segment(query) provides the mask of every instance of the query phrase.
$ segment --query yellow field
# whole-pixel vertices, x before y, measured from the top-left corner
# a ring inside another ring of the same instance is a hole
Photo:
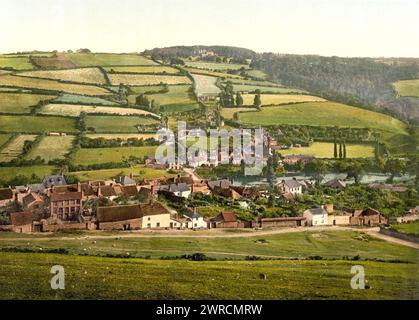
[[[104,69],[108,72],[113,71],[118,73],[118,72],[139,73],[179,73],[178,69],[167,66],[114,66],[112,67],[105,67]]]
[[[88,95],[111,95],[110,91],[103,88],[91,85],[72,84],[62,83],[54,80],[40,79],[36,79],[27,77],[23,77],[11,75],[2,75],[0,78],[0,86],[8,86],[24,88],[31,89],[38,89],[52,91],[57,91],[77,94]]]
[[[104,74],[97,68],[81,68],[77,69],[56,70],[40,71],[32,71],[20,73],[18,74],[21,76],[59,80],[73,82],[96,84],[102,85],[107,83]]]
[[[72,143],[74,139],[74,136],[66,135],[68,136],[47,136],[43,137],[39,144],[36,145],[29,153],[26,158],[29,159],[34,159],[39,157],[47,161],[55,159],[63,159],[65,155],[70,151],[68,150],[72,147]]]
[[[5,113],[30,113],[31,107],[37,105],[41,101],[54,99],[58,96],[50,95],[44,95],[21,93],[0,93],[0,112]]]
[[[37,135],[20,135],[16,137],[1,150],[0,155],[0,162],[8,162],[12,160],[17,158],[22,152],[25,140],[26,141],[31,141],[35,140],[36,136]]]
[[[327,101],[324,99],[319,97],[307,95],[280,94],[261,94],[262,105],[274,105],[290,103],[307,102],[318,102]],[[255,94],[243,94],[244,105],[253,105]]]
[[[241,79],[245,79],[242,76],[238,75],[231,74],[214,71],[201,69],[197,68],[187,67],[183,69],[185,69],[189,72],[195,74],[201,74],[218,77],[223,78]]]
[[[240,108],[222,108],[221,112],[221,116],[226,119],[232,119],[234,118],[234,114],[238,112],[255,111],[257,111],[256,108],[250,107],[242,107]]]
[[[311,155],[318,158],[334,158],[334,143],[328,142],[314,142],[311,146],[307,147],[296,148],[292,148],[287,150],[279,150],[278,152],[283,155],[298,154]],[[374,157],[374,146],[369,144],[353,144],[350,143],[346,144],[347,158],[359,158]]]
[[[112,84],[113,85],[117,85],[122,84],[130,86],[135,86],[156,85],[161,83],[165,83],[169,85],[184,84],[189,84],[191,83],[190,79],[184,76],[173,76],[157,75],[135,74],[108,74],[109,78]]]
[[[71,116],[78,117],[81,112],[89,113],[104,114],[127,115],[148,115],[153,113],[151,113],[143,110],[131,108],[113,107],[94,106],[86,105],[60,104],[49,104],[42,107],[39,112],[40,114],[57,115]]]
[[[127,140],[131,138],[142,139],[147,140],[145,139],[155,138],[157,134],[86,134],[86,137],[92,139],[97,139],[101,138],[106,139],[118,139]]]

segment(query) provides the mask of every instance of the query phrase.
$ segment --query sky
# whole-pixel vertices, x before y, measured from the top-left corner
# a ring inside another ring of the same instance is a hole
[[[0,0],[0,53],[35,50],[63,50],[85,48],[98,52],[140,52],[147,49],[177,45],[228,45],[248,48],[260,52],[331,55],[347,57],[360,56],[383,57],[419,57],[419,0]]]

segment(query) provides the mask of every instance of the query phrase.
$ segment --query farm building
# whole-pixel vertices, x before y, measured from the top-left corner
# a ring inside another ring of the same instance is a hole
[[[10,218],[13,232],[23,233],[27,233],[32,232],[33,218],[32,213],[28,211],[23,211],[25,212],[18,212],[10,213]]]
[[[344,189],[346,186],[346,182],[342,180],[338,179],[334,179],[329,181],[324,184],[327,187],[337,189]]]
[[[0,207],[8,204],[14,200],[14,197],[13,190],[9,188],[2,188],[4,189],[0,189]]]
[[[212,191],[212,192],[214,195],[223,197],[229,199],[233,200],[237,200],[241,198],[241,195],[233,189],[231,188],[221,188],[217,186],[216,185]]]
[[[290,180],[283,180],[279,183],[277,184],[277,188],[279,189],[281,193],[289,193],[295,196],[296,195],[298,195],[302,194],[303,185],[301,183],[294,179]]]
[[[320,208],[314,208],[308,209],[304,211],[303,215],[306,219],[306,224],[309,226],[323,226],[328,224],[328,214],[326,210],[322,207],[318,207]]]
[[[362,210],[354,210],[354,212],[350,218],[350,224],[353,225],[366,225],[371,226],[385,224],[387,223],[387,219],[382,216],[379,211],[376,210],[371,208],[366,208]]]
[[[170,216],[170,212],[162,204],[149,202],[148,204],[130,205],[121,206],[101,207],[97,208],[97,221],[98,229],[105,230],[122,230],[145,229],[150,229],[169,228],[171,219]]]
[[[297,155],[291,154],[293,155],[286,155],[282,160],[284,164],[290,165],[294,165],[298,163],[307,164],[315,159],[315,157],[308,155]]]
[[[188,229],[206,229],[207,227],[207,223],[203,218],[203,217],[196,212],[196,208],[193,209],[195,210],[186,212],[183,216],[185,218],[184,227]]]
[[[23,208],[26,210],[32,211],[35,210],[42,210],[44,206],[45,201],[42,196],[36,193],[31,193],[23,197],[22,202]]]
[[[220,180],[208,181],[207,183],[210,190],[212,190],[216,187],[222,188],[225,189],[229,188],[231,186],[231,182],[229,180],[223,179],[225,180]]]
[[[187,184],[185,183],[173,183],[175,184],[164,185],[158,186],[156,187],[157,191],[161,191],[170,193],[174,195],[175,196],[184,198],[188,199],[191,193],[191,190]]]
[[[258,221],[256,221],[252,222],[252,227],[268,228],[273,227],[297,227],[304,226],[306,222],[306,218],[304,217],[279,217],[277,218],[263,218]]]
[[[217,216],[211,219],[210,220],[209,225],[210,223],[210,228],[243,228],[245,227],[244,223],[239,220],[233,212],[224,212],[222,213],[221,213]]]
[[[328,215],[328,225],[350,225],[350,221],[351,215]]]

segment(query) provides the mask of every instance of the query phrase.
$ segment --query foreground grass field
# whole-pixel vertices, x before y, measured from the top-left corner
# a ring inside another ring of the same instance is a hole
[[[30,116],[22,115],[18,116],[6,115],[0,115],[0,125],[1,131],[6,132],[38,133],[49,132],[59,132],[74,133],[78,131],[75,126],[76,126],[76,120],[62,117],[47,116]]]
[[[147,155],[154,156],[156,147],[150,147],[131,147],[109,148],[103,148],[81,149],[77,151],[73,159],[75,164],[85,165],[105,163],[114,162],[119,163],[129,159],[130,157],[134,157],[142,159]]]
[[[352,275],[350,271],[355,262],[347,261],[230,261],[194,262],[182,260],[170,261],[135,259],[122,259],[72,256],[49,254],[32,254],[0,253],[2,264],[0,271],[0,299],[175,299],[418,299],[416,266],[412,264],[396,264],[372,262],[357,262],[365,268],[366,276],[371,288],[367,290],[352,290],[350,286]],[[54,265],[62,265],[65,269],[65,290],[52,290],[50,285],[51,277],[50,269]],[[266,275],[266,281],[259,278],[260,272]]]
[[[406,134],[405,125],[400,121],[387,115],[382,114],[359,108],[332,102],[312,102],[297,104],[262,108],[261,112],[244,113],[239,116],[242,123],[257,125],[277,125],[281,124],[294,125],[329,126],[334,126],[358,128],[371,128],[394,133]]]
[[[314,142],[311,146],[307,147],[296,148],[292,148],[278,151],[283,155],[296,154],[301,154],[312,155],[318,158],[334,158],[334,143],[324,142]],[[355,144],[350,143],[346,144],[347,158],[365,158],[374,156],[374,146],[367,144]]]
[[[419,79],[414,79],[416,80],[409,80],[397,81],[394,85],[395,88],[401,96],[419,97]]]

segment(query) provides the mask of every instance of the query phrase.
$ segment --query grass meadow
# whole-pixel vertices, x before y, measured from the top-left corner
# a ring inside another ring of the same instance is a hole
[[[119,117],[107,116],[103,116],[87,115],[86,118],[86,124],[88,128],[93,128],[96,133],[139,133],[138,126],[143,126],[152,125],[158,123],[158,121],[152,118],[147,117],[117,116]]]
[[[297,95],[291,94],[261,94],[261,98],[262,106],[271,105],[275,105],[291,103],[308,102],[322,102],[327,100],[316,96],[296,94]],[[255,94],[243,94],[242,97],[243,97],[244,105],[250,106],[253,105]]]
[[[11,68],[15,70],[30,70],[34,68],[34,66],[30,63],[29,58],[28,56],[20,56],[0,55],[0,69],[3,68]]]
[[[45,176],[57,172],[58,169],[53,166],[43,165],[36,165],[38,166],[12,167],[0,167],[0,180],[7,181],[15,178],[16,176],[21,175],[27,178],[31,178],[33,174],[37,176],[41,179]]]
[[[195,89],[198,95],[213,94],[217,94],[221,91],[220,90],[216,85],[217,79],[218,78],[210,76],[195,74],[193,74],[194,82],[195,80],[196,87]]]
[[[135,157],[143,159],[145,155],[154,156],[156,147],[152,146],[146,146],[142,147],[126,147],[102,148],[80,149],[76,152],[73,158],[73,163],[77,165],[86,165],[106,163],[113,162],[119,163],[129,159],[131,157]]]
[[[124,116],[129,115],[134,115],[138,116],[145,115],[149,115],[153,113],[139,109],[119,107],[105,106],[80,105],[70,104],[49,104],[41,107],[41,108],[38,112],[39,114],[54,115],[59,115],[73,117],[78,117],[83,112],[87,114],[99,114],[122,115]]]
[[[406,80],[398,81],[394,84],[395,88],[401,96],[419,97],[419,79],[416,79],[412,80]]]
[[[125,66],[134,65],[138,66],[143,65],[157,65],[155,62],[143,56],[134,54],[129,54],[95,53],[73,53],[69,54],[66,54],[66,57],[70,59],[71,62],[77,66],[81,67],[96,66]]]
[[[64,157],[69,151],[71,149],[74,138],[74,136],[66,135],[68,136],[47,136],[43,137],[39,144],[36,145],[29,153],[26,157],[28,159],[34,159],[39,156],[42,160],[43,158],[47,163],[49,160],[60,159],[64,159]]]
[[[0,93],[0,113],[31,113],[31,107],[36,106],[39,102],[56,98],[56,96],[52,95],[31,94],[25,93]]]
[[[137,86],[158,85],[162,83],[169,84],[167,85],[189,84],[191,83],[190,79],[184,76],[170,75],[165,75],[143,74],[125,74],[121,73],[117,74],[118,73],[111,74],[111,72],[108,76],[110,80],[112,85],[117,85],[122,84],[130,86]]]
[[[220,70],[226,71],[224,70],[237,70],[243,68],[247,69],[250,67],[247,65],[242,64],[224,63],[216,63],[200,61],[185,61],[185,65],[188,67],[196,68],[201,69],[205,69],[217,71]]]
[[[38,136],[34,135],[18,135],[12,139],[9,143],[0,150],[0,162],[10,162],[10,161],[19,157],[23,151],[23,149],[25,141],[33,141]]]
[[[107,84],[106,78],[99,68],[80,68],[76,69],[54,70],[48,70],[30,71],[18,74],[21,76],[49,79],[54,80],[58,80],[71,82],[84,83],[103,85]]]
[[[296,148],[292,148],[284,150],[277,151],[283,155],[296,154],[300,154],[311,155],[317,158],[334,158],[334,143],[328,142],[314,142],[311,146],[307,147]],[[347,158],[363,158],[374,157],[374,145],[370,144],[358,144],[346,143]]]
[[[56,132],[74,133],[78,131],[76,128],[76,121],[77,120],[63,117],[48,116],[12,115],[0,115],[0,127],[2,132],[12,132],[33,133]]]
[[[175,68],[167,66],[153,65],[149,65],[151,66],[119,66],[107,67],[103,68],[108,72],[125,73],[169,73],[174,74],[179,73],[179,70]]]

